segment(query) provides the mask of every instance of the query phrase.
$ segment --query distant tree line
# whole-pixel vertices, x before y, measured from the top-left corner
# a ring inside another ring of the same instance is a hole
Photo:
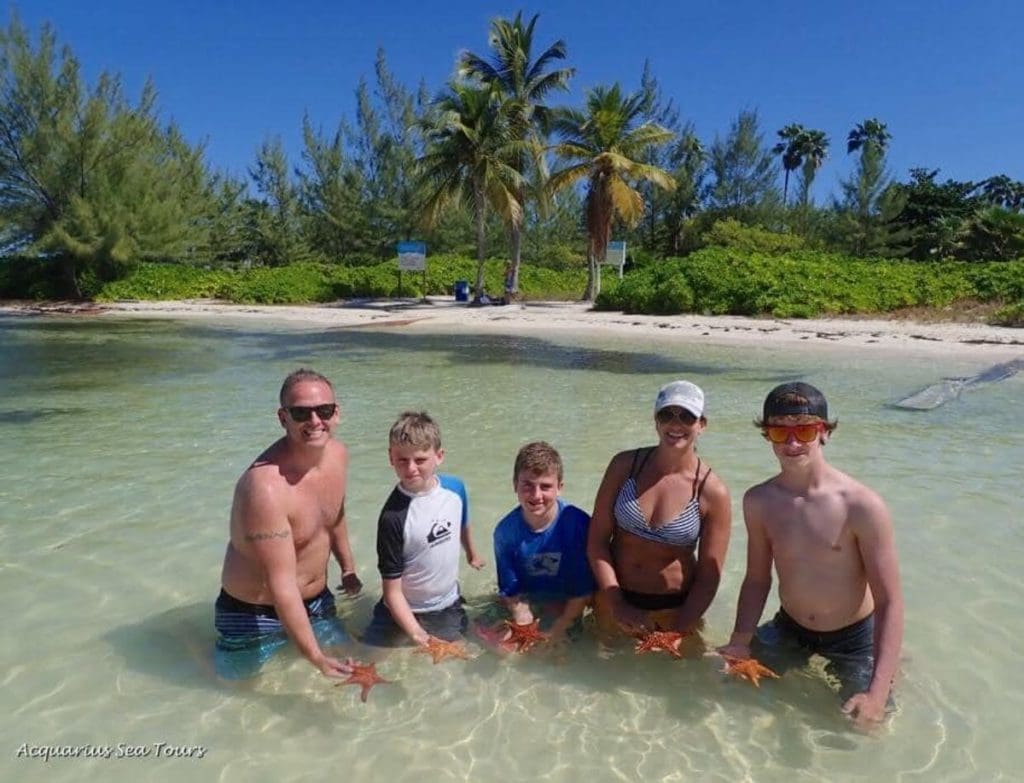
[[[812,185],[834,152],[827,132],[793,122],[768,140],[755,111],[741,110],[725,134],[703,141],[646,65],[634,93],[616,84],[593,87],[578,108],[554,104],[575,77],[565,41],[537,45],[537,15],[491,22],[488,51],[460,53],[454,78],[433,96],[422,83],[413,91],[396,79],[379,49],[372,76],[355,86],[356,112],[327,130],[303,116],[301,154],[290,161],[279,137],[262,140],[244,180],[211,167],[202,144],[190,144],[174,125],[160,122],[155,87],[148,83],[136,99],[126,95],[119,77],[105,72],[88,85],[73,54],[46,25],[35,40],[15,16],[0,38],[0,253],[58,276],[67,295],[87,296],[147,260],[213,267],[268,267],[307,262],[361,266],[393,258],[398,239],[423,238],[433,252],[476,257],[476,294],[483,293],[484,259],[499,254],[510,260],[516,289],[522,263],[560,269],[587,268],[586,300],[599,295],[601,265],[612,234],[627,240],[635,262],[689,254],[714,243],[751,241],[861,256],[922,260],[1002,261],[1024,256],[1024,184],[999,174],[974,183],[940,179],[940,169],[911,169],[906,180],[896,179],[886,164],[892,138],[884,122],[871,117],[855,125],[846,136],[846,154],[856,156],[855,166],[828,203],[814,203]]]

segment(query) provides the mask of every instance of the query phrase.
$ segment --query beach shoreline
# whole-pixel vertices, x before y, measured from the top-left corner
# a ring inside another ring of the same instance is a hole
[[[974,323],[848,318],[785,319],[685,314],[666,316],[626,314],[614,311],[595,311],[583,302],[544,302],[476,307],[440,297],[423,300],[355,300],[318,305],[241,305],[212,300],[163,301],[127,301],[97,304],[18,302],[0,302],[0,314],[30,316],[56,316],[113,319],[133,318],[275,323],[292,328],[309,329],[357,328],[368,329],[402,329],[412,332],[536,334],[540,332],[577,332],[698,341],[720,345],[813,345],[928,354],[1000,361],[1024,356],[1024,330]]]

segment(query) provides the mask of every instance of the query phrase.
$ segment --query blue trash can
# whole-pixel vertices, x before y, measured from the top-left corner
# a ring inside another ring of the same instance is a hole
[[[454,297],[456,302],[467,302],[469,298],[469,285],[468,281],[462,280],[457,280],[454,284]]]

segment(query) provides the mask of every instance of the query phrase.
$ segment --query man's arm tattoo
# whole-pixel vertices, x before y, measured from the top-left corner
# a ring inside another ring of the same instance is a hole
[[[282,530],[265,533],[246,533],[244,537],[246,541],[254,542],[256,541],[274,539],[284,539],[290,537],[290,529],[284,529]]]

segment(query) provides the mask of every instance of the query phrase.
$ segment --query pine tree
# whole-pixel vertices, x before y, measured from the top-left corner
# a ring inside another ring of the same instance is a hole
[[[119,77],[103,72],[90,89],[82,81],[78,63],[67,46],[57,55],[56,34],[44,25],[35,46],[16,17],[0,35],[0,219],[7,228],[7,249],[55,259],[61,267],[67,292],[77,297],[92,293],[102,281],[118,276],[138,261],[176,258],[190,251],[190,231],[202,223],[199,211],[205,201],[196,196],[208,190],[210,177],[203,162],[203,150],[189,146],[174,126],[162,128],[156,118],[156,89],[148,82],[134,105],[125,97]]]

